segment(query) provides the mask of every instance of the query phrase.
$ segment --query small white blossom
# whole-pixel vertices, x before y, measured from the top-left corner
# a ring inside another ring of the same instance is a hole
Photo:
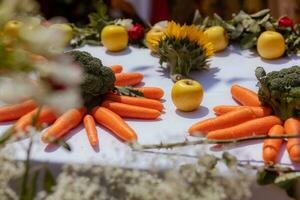
[[[133,27],[133,20],[131,19],[116,19],[115,22],[116,25],[120,25],[124,27],[125,27],[126,31],[127,30]]]

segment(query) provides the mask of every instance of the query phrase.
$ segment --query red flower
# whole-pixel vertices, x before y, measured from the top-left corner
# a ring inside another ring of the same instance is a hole
[[[128,34],[130,39],[135,41],[140,40],[144,38],[144,28],[143,26],[139,24],[135,24],[132,28],[128,29]]]
[[[292,19],[288,17],[284,16],[280,18],[278,22],[279,24],[279,26],[288,27],[290,27],[292,30],[294,26],[294,23]]]

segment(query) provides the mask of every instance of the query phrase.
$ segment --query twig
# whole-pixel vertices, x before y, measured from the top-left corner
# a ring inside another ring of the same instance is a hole
[[[254,165],[251,163],[257,163],[264,164],[264,162],[263,161],[253,160],[237,160],[237,166],[243,168],[245,168],[257,171],[263,169],[269,171],[286,173],[295,172],[300,172],[300,170],[296,169],[293,169],[289,167],[286,166],[289,164],[285,164],[267,165]],[[185,154],[171,152],[167,153],[168,152],[163,152],[144,150],[135,150],[135,151],[144,153],[155,154],[163,155],[168,156],[178,156],[188,158],[197,159],[201,158],[201,156]],[[216,157],[216,158],[218,161],[222,161],[222,158],[220,158]]]
[[[296,134],[298,135],[273,135],[275,136],[263,135],[255,136],[242,138],[229,140],[223,140],[207,139],[203,139],[194,141],[190,141],[186,140],[182,142],[168,143],[152,144],[142,145],[132,146],[132,148],[137,150],[140,149],[169,149],[177,147],[181,147],[195,145],[214,144],[233,144],[241,142],[251,141],[267,139],[281,139],[296,138],[300,138],[300,135]]]

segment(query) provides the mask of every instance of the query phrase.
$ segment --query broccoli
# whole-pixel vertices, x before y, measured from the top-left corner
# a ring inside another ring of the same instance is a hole
[[[274,71],[267,74],[262,67],[258,67],[255,72],[257,78],[259,82],[258,84],[259,88],[258,95],[261,102],[266,105],[270,105],[273,109],[274,113],[278,116],[283,120],[293,117],[300,118],[300,66],[294,66],[289,68],[283,69],[279,71]]]
[[[102,99],[102,96],[110,90],[114,89],[115,76],[113,72],[109,67],[103,66],[101,60],[92,56],[92,55],[87,52],[79,51],[74,51],[76,50],[65,53],[73,57],[74,61],[78,63],[82,67],[84,74],[83,81],[81,84],[81,94],[84,101],[84,105],[90,110],[95,106],[99,105]]]

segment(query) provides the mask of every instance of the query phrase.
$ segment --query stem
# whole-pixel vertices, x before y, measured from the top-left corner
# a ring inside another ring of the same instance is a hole
[[[20,200],[26,200],[27,198],[27,194],[28,190],[27,188],[29,176],[30,164],[30,157],[33,144],[33,140],[31,137],[30,140],[28,148],[26,153],[25,168],[24,174],[22,178],[21,187]],[[37,129],[36,124],[37,126],[38,119],[42,109],[42,106],[39,106],[39,107],[36,114],[33,116],[32,121],[32,126],[36,128],[37,131]]]
[[[268,139],[281,139],[296,138],[300,138],[300,135],[298,134],[296,135],[277,135],[271,136],[267,135],[263,135],[248,137],[241,138],[237,139],[225,140],[205,139],[193,141],[189,141],[187,140],[182,142],[170,143],[166,143],[141,145],[136,147],[133,147],[133,149],[138,149],[136,150],[143,149],[168,149],[177,147],[181,147],[194,145],[213,144],[232,144],[242,142],[259,140]]]
[[[263,165],[265,166],[259,165],[252,165],[252,163],[257,163],[264,164],[264,161],[252,160],[237,160],[237,166],[242,168],[246,168],[257,171],[262,169],[270,171],[287,173],[292,172],[300,172],[300,170],[295,170],[289,167],[286,166],[289,164],[278,164],[271,166],[273,165]],[[135,151],[144,153],[155,154],[163,155],[168,156],[174,156],[179,157],[177,156],[188,158],[197,159],[202,158],[196,155],[193,155],[177,153],[169,152],[171,153],[164,152],[160,152],[145,150],[135,150]],[[220,158],[216,157],[216,158],[218,161],[222,161],[222,158]]]

